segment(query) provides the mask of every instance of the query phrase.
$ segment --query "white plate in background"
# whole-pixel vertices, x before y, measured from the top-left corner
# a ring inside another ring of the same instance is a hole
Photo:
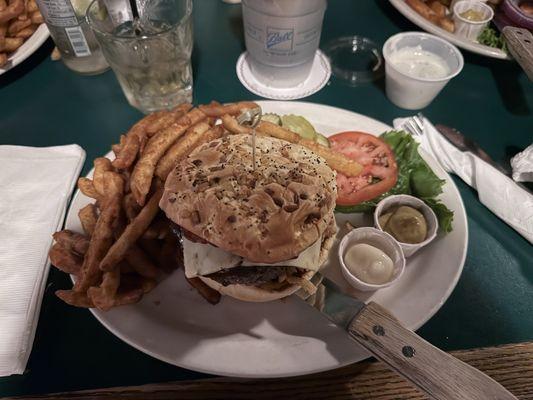
[[[390,0],[391,5],[413,23],[422,29],[428,32],[441,37],[447,40],[451,43],[463,49],[485,56],[493,58],[511,60],[511,57],[507,53],[500,49],[488,46],[475,42],[469,41],[464,38],[460,37],[441,28],[423,17],[415,11],[403,0]]]
[[[33,34],[33,35],[26,40],[21,47],[18,48],[8,59],[8,63],[5,67],[0,67],[0,75],[8,71],[16,66],[22,62],[35,52],[47,39],[50,35],[46,24],[42,23],[38,28]]]

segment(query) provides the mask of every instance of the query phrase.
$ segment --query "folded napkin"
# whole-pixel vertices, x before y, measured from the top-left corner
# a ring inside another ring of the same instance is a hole
[[[49,268],[48,251],[52,241],[52,233],[59,229],[62,225],[68,201],[85,159],[85,151],[76,145],[40,148],[1,145],[0,150],[0,290],[0,376],[23,373],[30,354]]]
[[[519,186],[511,179],[478,157],[469,152],[462,152],[444,138],[427,119],[424,119],[424,135],[414,137],[420,142],[422,147],[436,159],[446,171],[456,174],[466,183],[478,191],[479,200],[496,215],[503,220],[533,244],[533,195]],[[405,119],[399,118],[393,121],[395,129],[401,129]]]
[[[518,182],[533,182],[533,143],[523,151],[517,154],[511,159],[512,175],[513,179]]]

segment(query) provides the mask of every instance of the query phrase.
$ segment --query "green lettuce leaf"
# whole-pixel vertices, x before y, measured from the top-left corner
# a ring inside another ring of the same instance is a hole
[[[508,53],[506,43],[504,39],[502,34],[495,29],[491,27],[487,26],[481,31],[477,38],[479,43],[492,47],[498,48]]]
[[[439,222],[439,227],[443,232],[448,233],[452,231],[452,224],[454,215],[452,211],[447,208],[443,203],[433,198],[420,198],[429,206],[430,206],[435,213]]]
[[[436,198],[442,193],[442,187],[446,181],[439,179],[418,153],[418,148],[419,144],[407,133],[402,131],[390,131],[382,134],[381,137],[390,146],[394,153],[398,167],[398,180],[395,186],[385,193],[371,200],[352,206],[337,206],[335,211],[344,213],[371,212],[382,199],[391,195],[398,194],[408,194],[420,198],[433,209],[439,221],[440,228],[445,232],[452,231],[453,212]]]

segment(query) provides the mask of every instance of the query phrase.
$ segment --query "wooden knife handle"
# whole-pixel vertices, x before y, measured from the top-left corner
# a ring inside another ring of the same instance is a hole
[[[371,301],[352,321],[348,329],[350,336],[372,353],[375,357],[384,362],[434,399],[443,400],[517,400],[517,398],[489,376],[435,347],[408,329],[402,326],[400,322],[384,308]]]

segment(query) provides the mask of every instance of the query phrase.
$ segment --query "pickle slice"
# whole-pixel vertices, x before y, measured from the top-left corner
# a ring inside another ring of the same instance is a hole
[[[267,113],[263,115],[262,114],[261,120],[265,121],[270,122],[277,125],[282,125],[282,122],[280,116],[274,113]]]
[[[316,132],[314,128],[304,117],[288,114],[281,117],[282,126],[287,129],[300,135],[303,139],[315,140]]]

